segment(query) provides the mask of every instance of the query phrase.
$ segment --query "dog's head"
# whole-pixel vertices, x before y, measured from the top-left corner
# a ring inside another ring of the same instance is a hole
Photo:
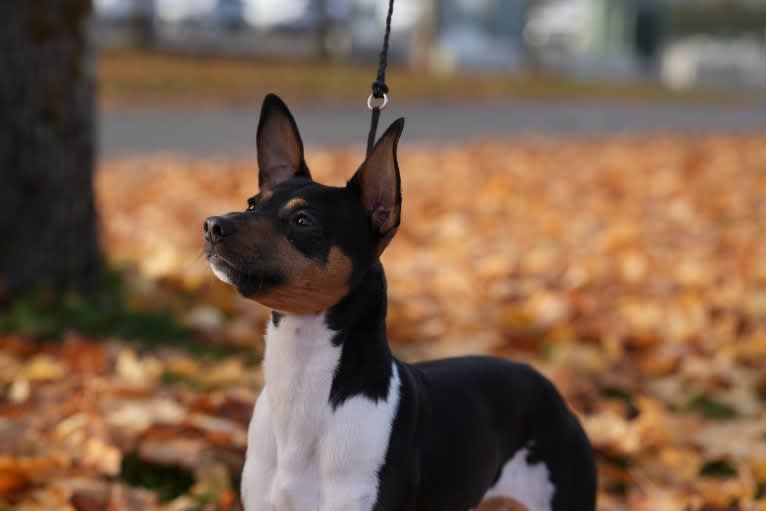
[[[295,122],[285,104],[275,95],[269,95],[264,99],[257,135],[257,148],[260,192],[248,200],[246,210],[208,218],[204,224],[205,253],[214,275],[238,289],[242,295],[278,311],[299,314],[317,313],[338,303],[377,260],[394,235],[399,225],[401,208],[400,178],[396,154],[397,144],[404,125],[404,119],[396,120],[381,137],[368,157],[344,187],[331,187],[314,182],[304,159],[303,144]]]

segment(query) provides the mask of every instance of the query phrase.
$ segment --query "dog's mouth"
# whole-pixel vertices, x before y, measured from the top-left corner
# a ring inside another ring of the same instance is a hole
[[[208,262],[213,273],[219,280],[231,285],[237,285],[234,283],[242,277],[242,273],[234,267],[235,266],[219,255],[214,253],[209,254],[206,254]]]
[[[211,269],[214,275],[220,280],[236,288],[240,294],[247,297],[255,298],[272,288],[282,283],[283,277],[276,272],[260,268],[251,268],[244,270],[224,255],[222,255],[213,247],[206,247],[206,256]]]

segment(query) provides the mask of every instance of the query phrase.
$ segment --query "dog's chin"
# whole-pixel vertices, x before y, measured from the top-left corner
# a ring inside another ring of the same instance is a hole
[[[216,277],[223,282],[232,286],[243,296],[257,301],[259,296],[267,292],[272,288],[280,284],[282,280],[282,277],[273,272],[249,269],[246,273],[233,265],[216,254],[212,254],[207,257],[211,270]]]
[[[214,257],[209,258],[209,263],[211,270],[216,277],[223,282],[230,285],[235,285],[232,276],[233,271],[226,264],[222,262],[216,256],[212,256]]]

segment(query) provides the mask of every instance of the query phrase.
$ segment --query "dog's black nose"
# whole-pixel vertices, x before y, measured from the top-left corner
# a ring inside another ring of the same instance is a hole
[[[236,225],[230,220],[225,217],[214,216],[206,219],[203,226],[205,237],[210,242],[215,243],[220,241],[226,237],[232,235],[236,230]]]

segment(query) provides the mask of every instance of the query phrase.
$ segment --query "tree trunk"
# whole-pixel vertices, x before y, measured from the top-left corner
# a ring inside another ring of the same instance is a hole
[[[0,3],[0,145],[0,294],[15,293],[41,284],[79,286],[85,284],[96,274],[101,262],[93,194],[94,137],[94,64],[90,52],[87,23],[91,10],[91,0],[13,0]]]

